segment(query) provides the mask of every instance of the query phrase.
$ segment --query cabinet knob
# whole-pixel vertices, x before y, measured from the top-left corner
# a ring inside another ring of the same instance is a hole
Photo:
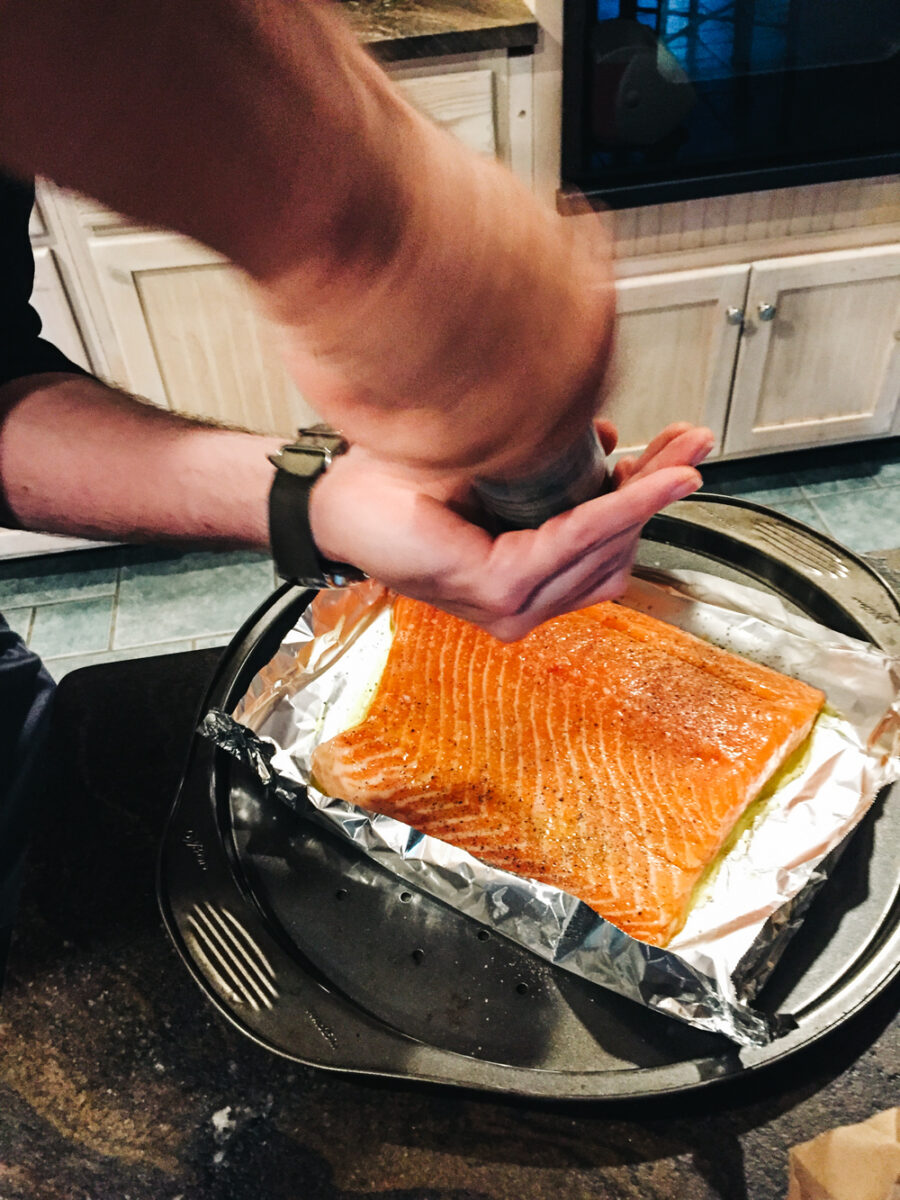
[[[725,312],[726,322],[731,325],[738,325],[742,324],[744,317],[744,309],[733,306],[728,306]]]
[[[775,305],[763,302],[758,304],[758,311],[759,319],[763,321],[770,321],[775,318],[777,310]]]

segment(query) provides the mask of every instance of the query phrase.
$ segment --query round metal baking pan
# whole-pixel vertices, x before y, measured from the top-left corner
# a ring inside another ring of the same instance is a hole
[[[160,850],[159,897],[165,923],[187,967],[208,998],[243,1032],[276,1053],[319,1067],[555,1099],[639,1098],[681,1092],[757,1070],[807,1046],[844,1022],[890,983],[900,969],[900,893],[894,856],[900,840],[900,788],[886,788],[847,846],[760,996],[757,1007],[794,1015],[797,1028],[765,1047],[741,1048],[629,1002],[539,960],[523,949],[402,882],[340,838],[271,799],[254,777],[222,751],[197,736]],[[816,531],[747,501],[705,495],[681,502],[650,522],[640,545],[639,569],[692,568],[723,575],[776,593],[798,611],[842,632],[900,654],[900,604],[884,580],[864,561]],[[232,709],[311,599],[311,593],[286,585],[258,610],[233,640],[210,688],[204,708]]]

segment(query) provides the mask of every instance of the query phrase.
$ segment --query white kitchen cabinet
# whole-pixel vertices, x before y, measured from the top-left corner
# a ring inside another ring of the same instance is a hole
[[[766,260],[752,264],[743,333],[740,343],[724,449],[728,455],[814,445],[888,433],[894,428],[900,390],[900,245]]]
[[[603,411],[619,428],[619,453],[637,453],[662,427],[677,419],[709,426],[717,436],[713,456],[721,452],[749,269],[745,264],[619,280],[617,287],[618,325]]]
[[[451,132],[470,148],[479,153],[492,157],[497,154],[497,122],[494,91],[494,74],[488,69],[421,75],[408,78],[398,77],[395,81],[410,103],[420,112]]]
[[[92,238],[89,246],[116,335],[118,354],[112,361],[115,381],[141,396],[181,414],[205,417],[258,431],[291,436],[298,426],[318,419],[294,387],[282,365],[275,330],[260,314],[245,276],[213,252],[180,236],[161,232],[142,232]]]
[[[36,194],[34,203],[29,218],[28,232],[31,239],[36,242],[48,236],[48,229],[46,221],[44,217],[42,199],[40,195]]]
[[[717,438],[710,458],[739,456],[900,433],[900,246],[881,246],[654,275],[633,275],[617,283],[619,322],[604,411],[620,428],[620,453],[636,453],[666,424],[677,419],[710,426]]]
[[[91,369],[89,356],[70,297],[66,289],[57,252],[47,245],[34,249],[34,285],[31,302],[41,319],[43,337],[51,342],[72,361],[86,369]]]

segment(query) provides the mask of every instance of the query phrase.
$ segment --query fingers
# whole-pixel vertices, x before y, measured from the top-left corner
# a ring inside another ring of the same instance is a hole
[[[495,619],[488,630],[501,641],[512,641],[520,639],[536,626],[565,613],[578,610],[602,601],[616,599],[626,591],[640,536],[640,528],[623,535],[618,549],[608,557],[604,557],[598,569],[584,580],[577,590],[568,590],[554,603],[546,590],[540,598],[540,608],[536,598],[530,607],[521,613]]]
[[[354,469],[352,449],[315,486],[310,510],[315,537],[326,556],[356,563],[383,584],[476,623],[504,641],[521,638],[537,625],[564,612],[619,595],[625,588],[643,525],[658,510],[696,490],[702,480],[693,468],[681,465],[662,468],[545,523],[540,529],[509,532],[495,539],[454,512],[439,498],[421,491],[410,480],[401,480],[374,461],[357,455]]]
[[[630,455],[619,459],[612,473],[617,487],[636,474],[652,468],[657,465],[679,465],[677,458],[677,447],[680,441],[684,445],[683,439],[693,440],[687,437],[696,428],[686,421],[671,424],[658,433],[637,457]],[[656,461],[663,452],[667,453],[665,463]],[[683,458],[684,465],[697,465]],[[672,452],[673,443],[676,447],[676,454]]]
[[[579,607],[620,595],[626,586],[643,524],[660,509],[692,493],[702,483],[698,472],[689,467],[672,467],[653,472],[622,490],[602,496],[545,523],[540,529],[506,533],[494,541],[485,560],[479,547],[479,560],[457,563],[455,572],[444,573],[440,598],[431,596],[431,602],[478,624],[502,640],[517,640],[548,619]]]
[[[688,424],[673,424],[666,428],[652,440],[638,459],[628,479],[632,481],[648,472],[671,466],[696,466],[705,459],[713,447],[715,439],[711,431],[703,427],[695,427]]]
[[[614,484],[617,487],[622,486],[635,472],[637,468],[637,459],[633,456],[626,456],[619,459],[616,463],[612,473]]]
[[[676,464],[671,466],[663,466],[633,479],[627,487],[598,498],[561,515],[546,523],[539,532],[547,531],[550,536],[559,536],[564,526],[573,540],[580,536],[588,545],[594,540],[593,535],[602,520],[607,529],[621,531],[636,523],[645,523],[653,514],[669,504],[690,494],[702,484],[702,477],[691,465]]]
[[[697,466],[707,457],[715,442],[713,433],[708,429],[683,422],[669,425],[653,438],[639,457],[625,456],[618,460],[612,472],[615,486],[620,487],[637,477],[666,466],[686,465]]]
[[[605,419],[597,418],[594,422],[594,426],[605,454],[610,455],[614,450],[618,441],[618,434],[616,426],[611,422]]]
[[[642,453],[641,458],[651,459],[678,437],[694,428],[689,422],[676,422],[665,427],[649,442]]]
[[[665,468],[621,490],[596,499],[551,520],[537,531],[519,531],[501,536],[494,543],[489,562],[490,578],[497,581],[494,595],[486,594],[484,608],[494,612],[494,620],[480,622],[496,636],[508,641],[521,637],[536,625],[573,608],[622,593],[642,526],[655,512],[695,491],[701,481],[699,474],[690,467]]]

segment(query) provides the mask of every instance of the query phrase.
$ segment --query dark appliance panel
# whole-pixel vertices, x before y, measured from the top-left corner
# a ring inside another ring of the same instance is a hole
[[[900,170],[900,4],[895,0],[566,0],[564,71],[563,185],[578,188],[616,207],[836,179],[888,174]]]

